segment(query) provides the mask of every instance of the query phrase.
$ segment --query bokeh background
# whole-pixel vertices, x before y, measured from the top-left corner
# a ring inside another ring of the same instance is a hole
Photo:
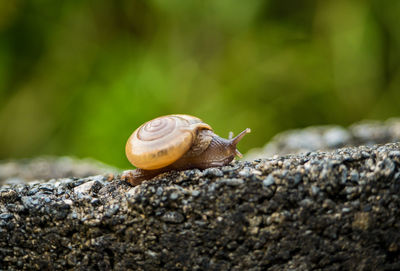
[[[31,157],[47,154],[94,158],[114,166],[125,168],[131,167],[124,156],[125,142],[134,129],[144,122],[160,115],[174,113],[184,113],[196,115],[211,125],[218,134],[226,137],[231,129],[235,134],[247,127],[254,131],[240,143],[239,149],[243,152],[263,145],[274,135],[283,130],[319,124],[334,124],[347,125],[363,119],[384,119],[400,115],[400,26],[400,0],[306,0],[300,1],[264,0],[239,1],[223,0],[196,0],[188,1],[168,0],[66,1],[40,0],[34,1],[9,0],[0,2],[0,159]]]

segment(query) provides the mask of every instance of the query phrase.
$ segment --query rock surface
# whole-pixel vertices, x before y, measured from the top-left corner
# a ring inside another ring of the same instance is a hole
[[[116,172],[118,170],[93,159],[77,159],[69,157],[59,157],[45,156],[29,159],[16,159],[5,161],[0,161],[0,185],[7,184],[22,184],[30,181],[39,180],[49,180],[55,178],[65,178],[70,176],[83,177],[111,172]]]
[[[309,270],[313,269],[334,270],[400,270],[400,145],[395,143],[381,146],[347,148],[328,153],[317,152],[246,162],[236,162],[221,168],[166,173],[135,187],[120,181],[118,176],[102,175],[87,178],[55,179],[46,183],[14,184],[0,187],[0,269],[9,270],[111,270]]]
[[[282,155],[321,150],[331,150],[343,147],[391,143],[400,141],[400,118],[392,118],[385,121],[364,121],[354,124],[347,128],[336,125],[317,126],[313,126],[302,129],[289,130],[278,134],[262,148],[252,150],[245,155],[246,160],[251,161],[256,159],[270,157],[277,154]]]

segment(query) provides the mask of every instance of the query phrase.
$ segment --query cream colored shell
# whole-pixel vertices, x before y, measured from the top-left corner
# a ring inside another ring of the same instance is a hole
[[[199,129],[204,129],[213,130],[210,126],[198,118],[188,115],[181,115],[172,115],[162,116],[145,123],[135,130],[128,140],[126,146],[126,155],[129,161],[135,166],[142,169],[149,170],[162,168],[171,164],[177,160],[189,150],[193,143]]]

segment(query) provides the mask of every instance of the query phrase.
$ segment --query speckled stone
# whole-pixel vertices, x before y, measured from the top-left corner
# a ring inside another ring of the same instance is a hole
[[[395,143],[381,146],[346,148],[330,152],[310,152],[303,154],[260,159],[252,162],[236,162],[221,168],[165,173],[134,188],[117,177],[99,175],[86,178],[54,179],[46,183],[34,182],[27,184],[15,183],[0,187],[0,269],[11,270],[219,270],[400,270],[400,145]],[[329,135],[329,140],[338,145],[338,130]]]
[[[400,118],[392,118],[385,121],[363,121],[354,124],[348,127],[343,127],[335,125],[317,126],[313,126],[302,129],[289,130],[278,134],[262,148],[252,150],[246,154],[245,159],[251,161],[255,159],[270,157],[277,154],[282,155],[298,153],[304,153],[310,151],[333,150],[342,147],[391,143],[400,141]],[[365,155],[365,153],[357,153],[354,155]]]

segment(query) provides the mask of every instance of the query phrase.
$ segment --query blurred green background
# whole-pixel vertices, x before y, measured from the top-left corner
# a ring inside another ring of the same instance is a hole
[[[134,129],[144,122],[162,114],[181,113],[194,114],[212,126],[217,134],[226,137],[231,129],[235,134],[249,126],[253,132],[240,143],[239,149],[243,152],[263,145],[274,135],[283,130],[319,124],[337,124],[346,125],[362,119],[384,119],[400,115],[400,29],[399,25],[400,1],[361,0],[247,1],[207,0],[178,1],[174,0],[64,1],[42,0],[32,1],[9,0],[0,2],[0,159],[38,156],[44,154],[92,157],[109,164],[124,168],[131,168],[124,155],[125,142]]]

